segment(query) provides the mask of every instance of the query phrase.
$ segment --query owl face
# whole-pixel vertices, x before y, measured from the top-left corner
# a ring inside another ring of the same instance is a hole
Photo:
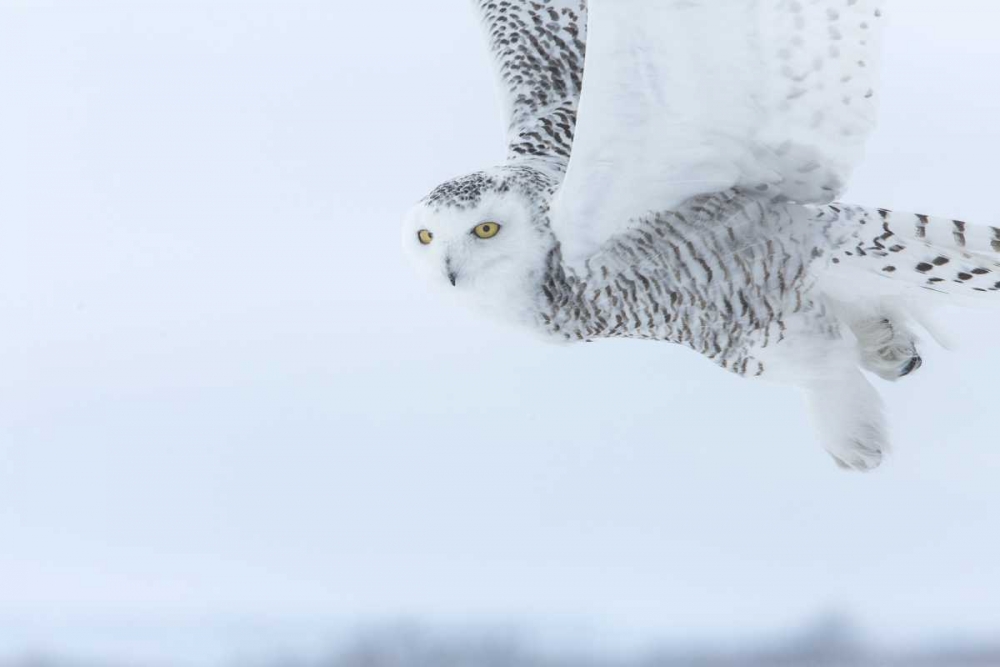
[[[508,315],[519,316],[528,303],[525,298],[537,292],[545,271],[548,256],[555,243],[544,216],[547,206],[545,192],[532,187],[519,170],[499,168],[490,172],[480,172],[442,184],[408,213],[404,222],[402,239],[405,252],[419,273],[434,286],[462,298],[469,298],[477,305]]]

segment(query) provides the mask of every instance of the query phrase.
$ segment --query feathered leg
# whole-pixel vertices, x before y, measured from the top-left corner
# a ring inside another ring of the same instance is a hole
[[[908,319],[904,313],[895,309],[885,300],[872,307],[835,302],[831,300],[831,305],[838,318],[851,330],[857,340],[860,365],[865,369],[888,381],[894,381],[911,374],[921,367],[922,361],[916,346],[918,338],[907,324]]]
[[[842,468],[858,471],[868,471],[878,467],[890,447],[879,394],[860,371],[860,352],[853,339],[836,335],[824,336],[814,335],[790,336],[779,345],[765,353],[770,379],[796,385],[805,390],[812,418],[823,446]]]
[[[808,382],[805,386],[813,419],[824,447],[841,468],[857,471],[869,471],[877,468],[890,447],[882,409],[882,402],[877,392],[853,363],[847,363],[840,368],[826,367],[823,374]]]
[[[922,361],[915,344],[916,338],[902,320],[886,316],[881,316],[855,322],[850,325],[858,340],[862,367],[886,380],[894,381],[911,374],[922,366]]]

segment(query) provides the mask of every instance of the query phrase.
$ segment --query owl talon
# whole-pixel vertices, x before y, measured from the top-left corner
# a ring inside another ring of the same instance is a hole
[[[884,317],[852,322],[852,329],[857,337],[860,350],[862,367],[888,381],[896,381],[913,373],[921,367],[922,359],[917,351],[915,335],[901,322]]]
[[[830,454],[839,469],[849,472],[870,472],[875,470],[881,465],[883,458],[882,451],[866,450],[864,455],[846,456],[842,455]]]
[[[909,375],[919,369],[922,365],[922,358],[918,355],[914,355],[904,367],[900,371],[899,377],[901,378]]]

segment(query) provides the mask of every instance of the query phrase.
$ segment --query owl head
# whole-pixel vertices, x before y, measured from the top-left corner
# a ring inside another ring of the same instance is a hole
[[[405,253],[420,274],[433,285],[504,315],[523,315],[522,310],[531,305],[526,296],[537,295],[554,253],[558,252],[558,244],[549,227],[548,212],[556,181],[545,172],[527,166],[503,166],[454,179],[438,186],[405,216],[402,241]]]

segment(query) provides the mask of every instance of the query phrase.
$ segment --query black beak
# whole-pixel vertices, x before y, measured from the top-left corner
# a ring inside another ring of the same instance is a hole
[[[456,286],[457,280],[457,273],[452,266],[452,261],[450,255],[445,257],[445,269],[450,282],[452,286]]]

